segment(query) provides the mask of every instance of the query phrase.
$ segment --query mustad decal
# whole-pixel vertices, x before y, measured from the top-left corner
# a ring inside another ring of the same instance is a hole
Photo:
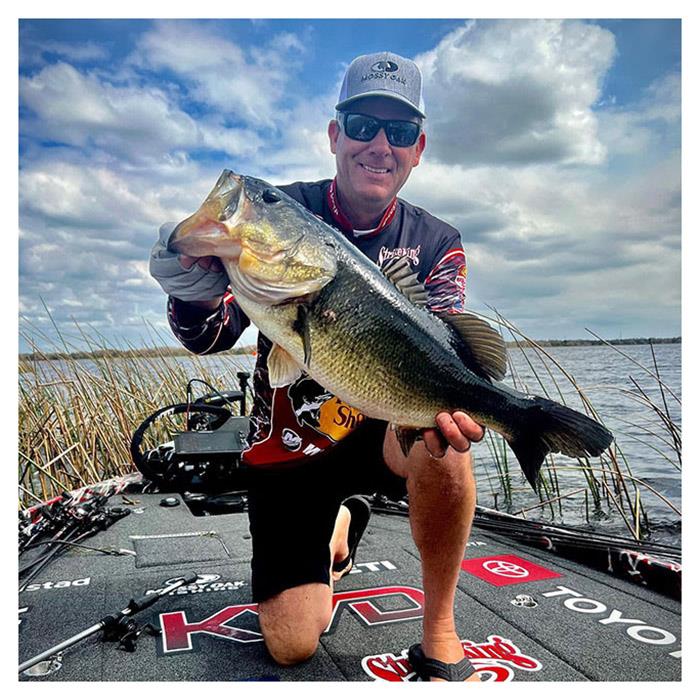
[[[42,583],[30,584],[20,588],[19,592],[28,592],[42,590],[49,590],[75,587],[88,586],[90,583],[90,577],[78,579],[72,581],[68,580],[53,582],[50,581]]]
[[[533,657],[526,655],[512,640],[496,635],[489,635],[486,642],[476,643],[470,640],[462,640],[463,653],[472,663],[482,681],[508,682],[514,678],[516,670],[535,672],[542,670],[542,663]],[[386,653],[363,657],[362,668],[369,676],[376,680],[398,682],[414,680],[415,674],[408,660],[408,650],[403,650],[400,654]]]

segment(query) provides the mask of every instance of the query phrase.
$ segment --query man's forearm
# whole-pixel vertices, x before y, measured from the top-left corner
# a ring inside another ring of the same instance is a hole
[[[220,306],[223,300],[223,297],[218,297],[212,300],[204,300],[190,301],[186,303],[201,309],[214,311],[216,309]]]
[[[216,300],[186,302],[169,296],[168,303],[168,320],[174,334],[183,345],[192,352],[198,354],[211,354],[232,348],[245,328],[250,324],[249,319],[234,302],[224,303],[222,297],[217,304]]]

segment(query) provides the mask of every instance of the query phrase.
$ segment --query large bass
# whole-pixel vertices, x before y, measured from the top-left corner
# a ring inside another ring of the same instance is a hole
[[[435,315],[425,308],[427,294],[406,261],[396,261],[382,271],[334,229],[280,190],[263,181],[225,170],[199,210],[176,226],[167,244],[170,250],[194,257],[215,256],[221,259],[229,277],[236,301],[260,331],[274,343],[267,361],[271,386],[287,386],[304,372],[364,415],[393,423],[406,454],[422,429],[434,427],[437,412],[461,410],[505,437],[533,488],[544,457],[552,451],[576,457],[601,455],[614,438],[605,427],[585,415],[550,400],[517,392],[500,383],[506,373],[506,349],[500,334],[472,313]]]

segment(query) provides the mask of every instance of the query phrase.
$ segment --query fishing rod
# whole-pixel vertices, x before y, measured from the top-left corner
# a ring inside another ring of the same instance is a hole
[[[584,529],[572,527],[562,528],[543,523],[529,521],[482,508],[477,508],[474,518],[474,524],[504,535],[516,535],[531,541],[538,541],[546,537],[556,541],[559,545],[571,544],[583,549],[595,551],[605,551],[613,547],[635,551],[643,550],[645,554],[663,556],[675,560],[681,560],[681,549],[675,546],[651,542],[643,542],[627,538],[608,535],[599,535]],[[404,503],[392,501],[376,493],[372,502],[372,510],[375,512],[408,516],[408,506]]]
[[[46,550],[43,554],[19,568],[19,576],[22,581],[22,587],[26,586],[40,571],[63,552],[72,544],[76,544],[98,532],[105,530],[113,524],[130,513],[130,509],[119,507],[104,508],[109,496],[100,495],[70,508],[65,501],[56,504],[55,513],[47,509],[43,514],[49,524],[43,528],[45,535],[47,528],[53,536],[44,542],[29,541],[24,543],[20,553],[38,546],[45,546]]]
[[[123,609],[105,617],[94,625],[30,659],[19,665],[18,674],[24,671],[86,638],[104,629],[106,639],[119,641],[128,650],[133,650],[135,646],[135,641],[141,631],[134,621],[130,619],[133,615],[153,605],[156,601],[174,591],[180,587],[194,583],[199,578],[195,572],[184,576],[179,577],[177,581],[160,590],[137,599],[131,599],[128,605]]]

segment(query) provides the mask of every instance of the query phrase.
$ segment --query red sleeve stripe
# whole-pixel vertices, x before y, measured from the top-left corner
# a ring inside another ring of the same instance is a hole
[[[425,283],[428,284],[443,271],[441,269],[449,264],[454,265],[466,264],[466,258],[464,250],[462,247],[448,250],[447,252],[434,267],[426,278]]]

